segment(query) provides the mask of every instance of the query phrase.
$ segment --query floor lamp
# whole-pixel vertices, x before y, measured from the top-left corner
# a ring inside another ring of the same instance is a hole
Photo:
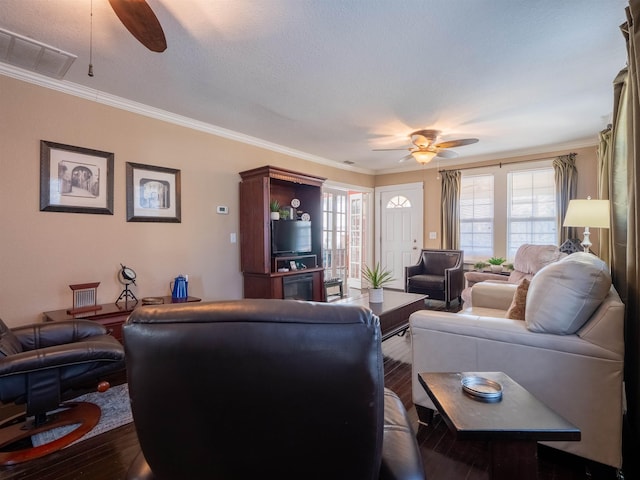
[[[590,240],[590,233],[589,228],[610,228],[609,200],[593,200],[589,197],[586,199],[576,199],[570,200],[562,227],[584,227],[584,238],[581,244],[587,254],[592,244]]]

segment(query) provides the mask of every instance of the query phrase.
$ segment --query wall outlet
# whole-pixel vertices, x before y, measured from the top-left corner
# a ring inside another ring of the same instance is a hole
[[[433,240],[437,238],[437,233],[435,232],[429,232],[429,239]]]
[[[216,209],[216,213],[221,214],[228,214],[229,212],[229,208],[226,206],[217,206]]]

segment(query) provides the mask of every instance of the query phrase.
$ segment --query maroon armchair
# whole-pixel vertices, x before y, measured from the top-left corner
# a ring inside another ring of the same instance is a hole
[[[405,266],[405,291],[409,293],[420,293],[428,295],[430,299],[444,300],[448,309],[452,300],[457,298],[461,303],[461,295],[464,288],[464,255],[462,250],[446,250],[422,249],[417,265]]]

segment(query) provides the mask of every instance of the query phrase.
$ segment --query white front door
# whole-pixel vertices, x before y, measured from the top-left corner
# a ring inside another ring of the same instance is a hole
[[[376,228],[376,261],[379,260],[382,266],[392,271],[395,280],[386,287],[404,290],[404,266],[416,264],[423,245],[423,183],[409,184],[376,188],[376,205],[378,209]]]

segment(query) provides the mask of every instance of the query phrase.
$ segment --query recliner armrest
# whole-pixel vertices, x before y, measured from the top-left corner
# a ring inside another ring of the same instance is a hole
[[[464,275],[467,287],[470,287],[478,283],[489,280],[507,283],[509,277],[499,274],[486,272],[468,271]]]
[[[26,374],[38,370],[54,369],[67,366],[91,363],[99,361],[103,362],[108,361],[123,362],[123,347],[115,338],[108,335],[93,337],[86,340],[81,340],[70,345],[57,345],[30,351],[25,351],[0,359],[0,376]]]
[[[474,285],[471,289],[471,298],[472,308],[479,307],[483,307],[502,310],[508,310],[513,300],[514,295],[518,285],[505,282],[481,282]]]
[[[379,480],[424,480],[425,476],[423,464],[415,435],[411,427],[406,410],[399,397],[392,390],[384,388],[384,425],[383,440],[382,463],[379,476]]]

